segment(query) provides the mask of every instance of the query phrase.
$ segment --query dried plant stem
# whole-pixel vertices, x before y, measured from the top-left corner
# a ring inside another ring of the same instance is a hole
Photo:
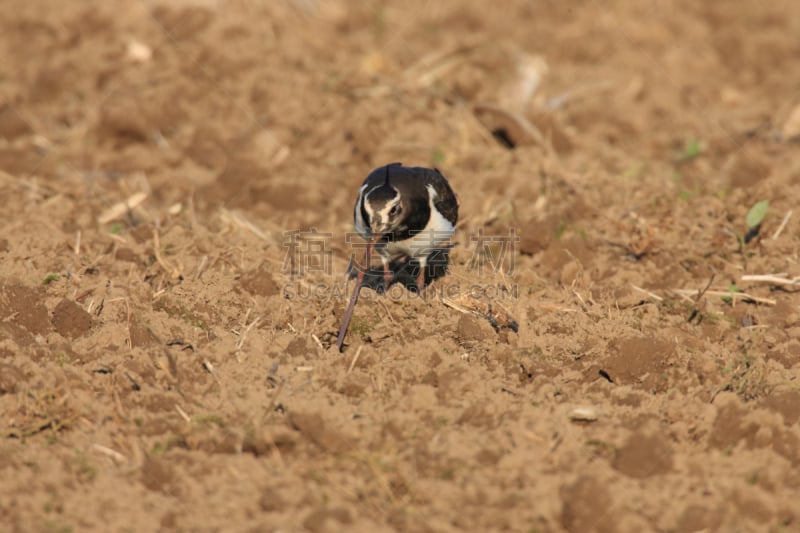
[[[179,270],[170,263],[165,260],[162,256],[160,252],[160,240],[158,231],[155,228],[153,231],[153,238],[154,242],[153,244],[154,254],[157,261],[160,266],[170,275],[172,279],[177,279],[181,275]]]
[[[783,231],[787,225],[793,214],[793,211],[790,209],[785,215],[781,223],[772,236],[772,240],[776,240],[780,235]]]
[[[647,290],[632,284],[631,283],[631,287],[635,290],[642,293],[655,300],[661,302],[663,301],[663,298]]]
[[[779,285],[796,285],[800,284],[800,276],[792,278],[788,278],[785,273],[778,273],[780,274],[756,275],[744,275],[739,278],[743,281],[764,282]]]
[[[355,366],[357,362],[361,352],[363,348],[363,344],[359,346],[353,358],[352,359],[347,371],[348,374],[351,373]]]
[[[324,346],[321,341],[316,335],[312,333],[311,336],[313,340],[314,340],[318,347],[324,351]]]
[[[127,212],[131,211],[142,203],[147,197],[147,193],[143,192],[139,192],[132,195],[126,199],[114,205],[102,213],[98,218],[98,224],[106,224],[122,216]]]
[[[118,462],[126,462],[127,458],[122,454],[110,448],[97,443],[92,446],[95,451],[96,451],[113,459]]]
[[[268,236],[254,224],[248,220],[241,214],[224,208],[220,208],[220,218],[224,221],[230,224],[250,232],[263,240],[268,241]]]
[[[242,326],[238,334],[239,337],[235,345],[237,361],[238,359],[241,363],[240,354],[248,333],[261,322],[262,317],[259,316],[254,318],[250,323],[247,323],[247,320],[250,314],[251,309],[248,310],[242,323]]]
[[[743,292],[736,292],[720,290],[706,290],[701,295],[728,297],[734,302],[737,300],[750,301],[767,305],[776,305],[776,300],[754,296]],[[699,292],[695,289],[675,289],[672,291],[681,296],[696,296]]]
[[[177,404],[176,403],[175,408],[179,415],[184,419],[187,424],[191,424],[191,419],[189,415],[180,407],[181,406]]]

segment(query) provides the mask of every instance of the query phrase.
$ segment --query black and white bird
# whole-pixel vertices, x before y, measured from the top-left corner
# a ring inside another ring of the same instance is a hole
[[[385,291],[395,277],[390,265],[397,260],[415,260],[420,265],[416,280],[417,290],[421,291],[425,284],[426,267],[435,253],[444,248],[454,233],[458,217],[458,200],[448,182],[439,170],[420,167],[407,167],[399,163],[393,163],[376,169],[369,174],[361,186],[354,208],[354,221],[356,230],[365,240],[373,241],[383,263]]]

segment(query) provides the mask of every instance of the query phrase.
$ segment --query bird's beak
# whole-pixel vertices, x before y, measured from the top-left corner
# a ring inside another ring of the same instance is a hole
[[[372,234],[378,241],[382,238],[388,233],[390,229],[388,224],[383,224],[381,225],[377,225],[372,228]]]
[[[371,258],[372,252],[382,236],[383,235],[373,234],[372,238],[368,241],[367,246],[365,252],[364,264],[368,266]]]

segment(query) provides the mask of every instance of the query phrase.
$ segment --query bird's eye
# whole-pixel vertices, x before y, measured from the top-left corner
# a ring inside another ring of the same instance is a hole
[[[396,205],[392,207],[389,212],[389,216],[393,217],[397,215],[399,211],[399,205]]]

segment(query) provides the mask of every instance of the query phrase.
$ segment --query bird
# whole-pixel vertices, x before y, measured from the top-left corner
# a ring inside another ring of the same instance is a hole
[[[437,168],[413,167],[405,166],[401,163],[392,163],[371,171],[359,189],[354,208],[354,225],[358,234],[369,242],[373,242],[383,264],[385,292],[394,279],[391,262],[399,259],[414,260],[420,265],[416,280],[417,293],[421,293],[425,285],[426,267],[436,253],[444,248],[454,233],[458,218],[459,201],[444,175]]]

